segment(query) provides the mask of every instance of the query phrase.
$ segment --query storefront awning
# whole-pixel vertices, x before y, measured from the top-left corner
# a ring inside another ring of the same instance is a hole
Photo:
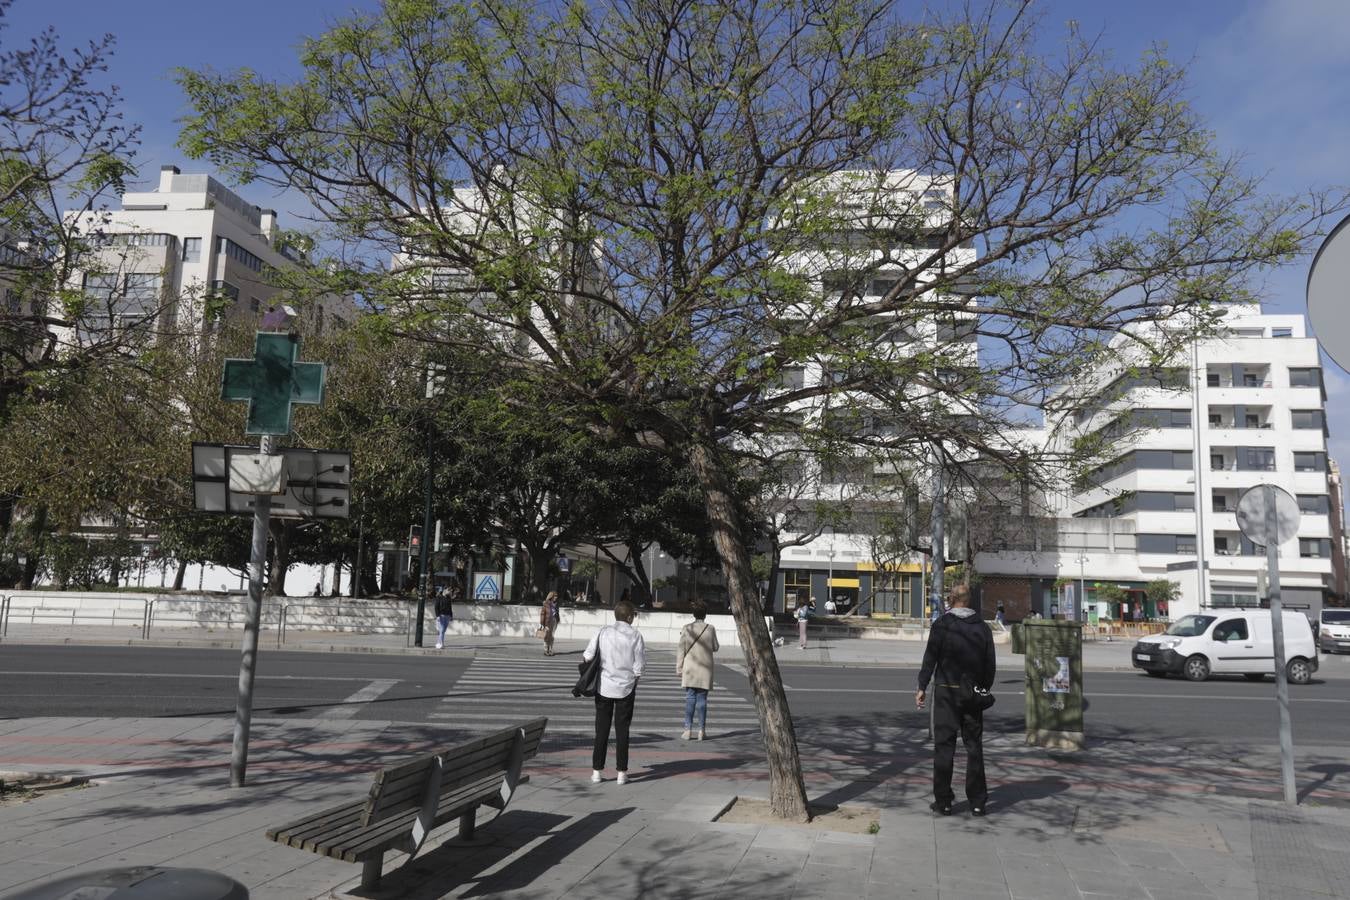
[[[834,588],[860,588],[860,579],[856,578],[847,578],[835,577],[828,579],[828,586]]]

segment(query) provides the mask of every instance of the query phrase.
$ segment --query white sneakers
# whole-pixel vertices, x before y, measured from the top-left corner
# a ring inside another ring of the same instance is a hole
[[[443,649],[443,644],[439,643],[435,644],[435,649],[439,649],[437,650]]]
[[[699,741],[702,741],[706,739],[706,731],[701,729],[700,728],[695,739]]]
[[[687,741],[691,739],[691,730],[687,728],[681,733],[680,738]]]
[[[601,783],[603,779],[602,772],[599,770],[593,770],[590,781],[593,783]]]
[[[617,773],[616,783],[620,785],[628,784],[628,778],[626,772],[621,771]]]

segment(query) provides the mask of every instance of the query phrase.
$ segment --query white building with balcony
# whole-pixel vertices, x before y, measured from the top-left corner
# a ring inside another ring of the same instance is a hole
[[[1288,605],[1315,613],[1334,589],[1333,556],[1344,552],[1339,516],[1332,516],[1324,394],[1317,343],[1305,333],[1302,315],[1265,315],[1255,308],[1229,307],[1218,336],[1195,342],[1182,364],[1160,368],[1129,368],[1127,351],[1119,369],[1101,373],[1098,390],[1075,410],[1069,436],[1097,435],[1111,458],[1057,497],[1055,534],[1028,551],[983,554],[976,562],[981,574],[996,576],[989,590],[1010,590],[1004,580],[1028,579],[1031,608],[1048,615],[1050,604],[1103,618],[1174,617],[1204,608],[1258,604],[1258,574],[1266,568],[1265,551],[1240,534],[1234,510],[1244,489],[1272,483],[1296,497],[1302,515],[1297,538],[1279,548],[1282,594]],[[1179,583],[1180,599],[1162,610],[1142,591],[1146,583],[1162,577]],[[1126,591],[1124,604],[1115,590],[1102,590],[1109,584]],[[1090,523],[1109,519],[1109,528]]]
[[[67,214],[84,228],[93,248],[73,287],[82,291],[87,301],[81,327],[85,334],[59,336],[65,341],[83,341],[118,328],[141,328],[155,334],[203,332],[218,320],[233,317],[256,317],[267,311],[279,289],[268,273],[310,264],[303,252],[287,242],[273,210],[252,205],[207,174],[182,174],[176,166],[163,166],[155,190],[123,194],[120,209],[102,213]],[[296,310],[302,331],[314,335],[355,317],[355,307],[350,297],[327,295]]]

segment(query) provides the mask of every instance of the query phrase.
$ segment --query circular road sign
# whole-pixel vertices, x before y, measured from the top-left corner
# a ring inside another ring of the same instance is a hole
[[[1237,523],[1242,534],[1254,543],[1265,546],[1279,546],[1296,536],[1300,519],[1300,512],[1296,501],[1287,491],[1271,485],[1257,485],[1245,490],[1239,499],[1236,511]],[[1271,534],[1268,518],[1268,497],[1272,497],[1275,508],[1274,535]]]
[[[1350,371],[1350,216],[1337,224],[1326,237],[1314,258],[1310,268],[1306,292],[1309,319],[1321,347],[1343,370]]]

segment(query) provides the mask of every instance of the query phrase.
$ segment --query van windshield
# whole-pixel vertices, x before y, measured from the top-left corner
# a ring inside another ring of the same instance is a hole
[[[1186,637],[1195,636],[1203,634],[1215,620],[1216,616],[1198,615],[1193,614],[1184,616],[1167,628],[1166,634],[1175,636]]]
[[[1350,624],[1350,609],[1344,610],[1326,610],[1324,609],[1321,614],[1321,621],[1326,624]]]

